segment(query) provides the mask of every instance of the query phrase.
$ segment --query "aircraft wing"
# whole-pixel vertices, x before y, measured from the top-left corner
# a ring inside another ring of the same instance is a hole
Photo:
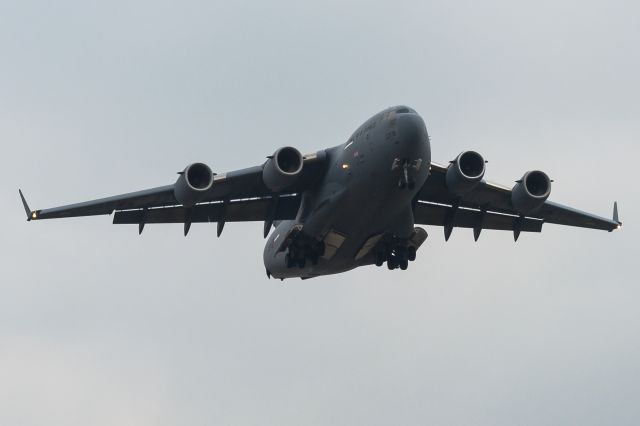
[[[445,226],[445,236],[447,240],[453,227],[462,227],[473,228],[476,241],[482,229],[512,230],[516,240],[521,232],[540,232],[544,223],[548,223],[612,231],[620,227],[621,223],[618,219],[617,204],[614,204],[613,219],[608,219],[546,200],[540,207],[523,215],[512,206],[512,189],[507,187],[482,180],[475,188],[461,196],[453,194],[447,187],[445,178],[447,167],[432,162],[430,175],[418,194],[414,210],[414,217],[416,224]]]
[[[145,223],[178,223],[207,222],[262,221],[294,219],[300,202],[299,192],[315,182],[324,166],[324,151],[302,157],[303,163],[301,175],[294,183],[276,192],[269,190],[263,181],[263,169],[266,163],[262,165],[215,175],[211,186],[198,200],[194,205],[186,207],[178,201],[175,194],[176,184],[167,185],[149,189],[57,207],[37,210],[30,209],[21,191],[20,195],[29,220],[35,220],[100,215],[110,215],[115,212],[113,224],[139,224],[141,230]],[[185,232],[189,229],[185,225]]]

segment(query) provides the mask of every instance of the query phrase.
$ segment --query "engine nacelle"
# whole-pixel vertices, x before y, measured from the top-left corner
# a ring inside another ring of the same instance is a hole
[[[177,201],[183,205],[189,207],[194,205],[203,197],[213,184],[214,174],[210,168],[205,163],[194,163],[187,166],[174,185],[174,195]]]
[[[546,173],[536,170],[525,173],[521,180],[517,181],[516,185],[513,187],[511,199],[513,207],[520,213],[527,213],[536,209],[542,205],[546,201],[550,194],[551,186],[551,181]]]
[[[447,169],[445,179],[447,188],[453,193],[457,195],[462,195],[474,189],[479,184],[483,177],[485,172],[485,161],[481,154],[474,151],[465,151],[458,155],[455,160],[451,162]]]
[[[297,181],[301,174],[303,166],[303,157],[298,150],[292,147],[284,147],[277,150],[269,159],[265,164],[263,170],[263,180],[266,186],[274,192],[278,192]]]

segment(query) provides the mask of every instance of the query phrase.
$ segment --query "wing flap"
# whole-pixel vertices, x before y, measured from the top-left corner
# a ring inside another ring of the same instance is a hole
[[[522,218],[518,216],[489,211],[484,212],[478,209],[464,208],[460,208],[454,209],[454,206],[425,202],[418,202],[414,210],[414,220],[416,224],[428,225],[445,226],[449,225],[454,227],[467,228],[472,228],[516,231],[519,227],[521,232],[541,232],[543,221],[539,219],[526,217]]]
[[[275,213],[272,208],[275,199],[271,197],[257,199],[210,203],[197,205],[191,208],[186,208],[179,206],[160,208],[115,211],[113,223],[117,224],[175,223],[228,222],[279,220],[294,219],[297,213],[300,202],[300,196],[284,196],[278,198]]]

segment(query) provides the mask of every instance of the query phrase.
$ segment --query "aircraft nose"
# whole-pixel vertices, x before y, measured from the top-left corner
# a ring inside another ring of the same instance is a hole
[[[402,151],[406,151],[406,155],[410,157],[419,154],[426,146],[428,139],[426,127],[422,118],[416,113],[397,114],[397,122],[398,140]]]

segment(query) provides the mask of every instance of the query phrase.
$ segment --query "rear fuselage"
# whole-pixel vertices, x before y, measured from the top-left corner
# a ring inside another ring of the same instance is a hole
[[[264,262],[268,273],[276,278],[309,277],[338,273],[375,262],[375,256],[372,250],[374,243],[383,238],[410,239],[414,231],[412,201],[428,177],[431,157],[429,141],[425,124],[421,117],[408,107],[394,107],[378,113],[361,125],[345,143],[327,150],[327,169],[323,179],[314,187],[303,193],[300,209],[295,220],[281,221],[269,237],[264,250]],[[320,242],[323,246],[322,255],[314,262],[307,262],[302,266],[291,266],[286,259],[287,251],[283,241],[293,239],[298,234],[303,234],[305,241]]]

